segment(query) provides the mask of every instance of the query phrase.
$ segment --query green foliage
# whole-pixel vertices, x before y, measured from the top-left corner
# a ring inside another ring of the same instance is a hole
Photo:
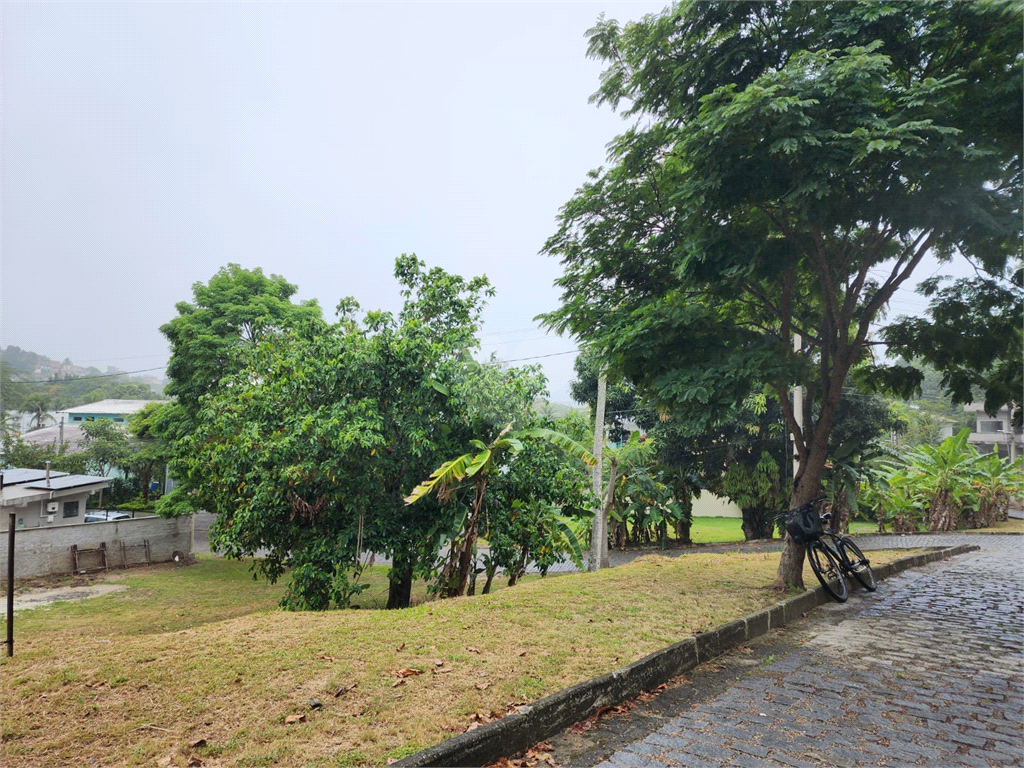
[[[100,419],[95,421],[82,423],[83,437],[81,441],[87,466],[90,471],[105,477],[109,475],[112,469],[124,465],[131,456],[131,449],[126,431],[108,419]]]
[[[43,469],[49,460],[52,470],[74,474],[86,474],[88,470],[86,455],[80,452],[75,453],[69,452],[69,442],[59,447],[52,444],[39,445],[26,442],[13,432],[5,430],[2,441],[2,456],[0,462],[4,468],[28,468]]]
[[[325,608],[352,593],[341,576],[357,566],[360,553],[371,551],[392,557],[390,608],[407,605],[411,577],[432,575],[440,542],[455,535],[463,509],[441,506],[434,500],[408,507],[403,500],[413,485],[478,434],[493,434],[495,421],[527,416],[544,383],[535,369],[506,369],[480,365],[469,358],[485,297],[491,293],[486,277],[466,280],[435,267],[429,271],[413,256],[403,256],[395,262],[405,302],[401,313],[369,312],[361,323],[351,317],[358,308],[351,299],[339,303],[339,321],[331,326],[307,324],[270,336],[237,359],[242,367],[204,398],[197,427],[177,438],[184,474],[195,493],[185,497],[178,489],[160,501],[161,510],[184,509],[189,502],[218,513],[211,535],[214,546],[236,558],[264,549],[269,553],[255,564],[259,572],[273,581],[290,568],[300,572],[290,583],[286,606]]]
[[[868,364],[868,334],[889,300],[929,251],[946,258],[960,252],[997,275],[1018,250],[1021,237],[1021,10],[1018,4],[972,3],[683,3],[631,25],[602,21],[590,32],[590,55],[607,63],[595,101],[626,104],[637,125],[610,143],[610,168],[597,170],[561,211],[560,228],[545,247],[563,262],[563,307],[545,316],[547,326],[572,333],[596,349],[611,371],[632,381],[651,403],[704,432],[722,420],[759,386],[768,385],[781,402],[801,460],[790,503],[799,504],[817,494],[843,384],[853,367]],[[784,396],[794,382],[807,390],[802,429]],[[798,584],[800,559],[791,547],[779,571],[782,580]],[[802,347],[792,350],[792,333],[801,334]]]
[[[965,429],[936,446],[921,444],[890,464],[892,471],[888,478],[878,479],[866,495],[867,503],[874,506],[880,525],[890,525],[898,532],[924,528],[935,531],[951,530],[957,527],[985,527],[1005,517],[1011,499],[1021,495],[1024,485],[1021,480],[1021,461],[1012,463],[994,454],[981,455],[967,441],[969,430]]]
[[[306,323],[322,323],[320,308],[314,300],[295,305],[290,300],[298,288],[277,275],[265,276],[261,269],[247,270],[236,264],[229,264],[217,272],[206,285],[200,281],[193,285],[193,303],[179,302],[176,306],[178,316],[160,328],[172,347],[167,372],[171,382],[164,390],[188,408],[198,408],[200,397],[216,388],[222,378],[236,372],[243,352],[280,331]]]
[[[917,290],[931,298],[927,318],[903,317],[883,330],[884,340],[908,357],[926,360],[938,368],[942,386],[949,391],[955,404],[972,403],[978,392],[984,393],[985,411],[994,415],[1001,407],[1018,405],[1014,423],[1021,424],[1020,404],[1024,383],[1022,379],[1022,327],[1024,323],[1024,271],[1018,263],[1011,280],[1001,280],[986,276],[957,280],[942,288],[938,277],[923,281]],[[887,378],[879,377],[878,384],[897,391],[909,376]]]
[[[449,598],[465,594],[475,565],[476,545],[488,484],[493,478],[502,483],[502,476],[510,473],[510,466],[528,441],[543,440],[587,465],[596,465],[596,459],[583,447],[567,436],[545,427],[534,427],[510,434],[511,423],[488,444],[476,439],[468,441],[476,450],[445,462],[404,499],[408,506],[433,494],[442,505],[457,502],[457,492],[467,487],[472,495],[471,505],[457,527],[458,534],[452,538],[447,562],[439,577],[439,586]],[[583,495],[583,487],[556,487],[559,471],[549,466],[533,477],[539,484],[527,499],[515,498],[516,478],[505,481],[506,501],[512,508],[504,510],[510,520],[504,531],[498,523],[499,551],[492,554],[493,561],[498,563],[507,558],[509,540],[521,550],[519,560],[510,570],[510,585],[524,572],[531,550],[534,558],[545,563],[544,570],[554,562],[554,539],[565,538],[569,549],[578,555],[579,547],[564,522],[546,516],[552,505],[551,496],[573,495],[578,499]],[[518,525],[513,518],[518,518],[520,511],[530,516]],[[548,543],[537,543],[536,536],[546,539]],[[520,489],[526,479],[519,478]],[[501,533],[506,533],[506,541],[501,540]],[[553,522],[553,532],[547,522]]]

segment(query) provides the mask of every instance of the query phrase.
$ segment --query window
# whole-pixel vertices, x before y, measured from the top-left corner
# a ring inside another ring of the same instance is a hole
[[[123,423],[124,421],[124,419],[119,417],[115,417],[113,421],[116,423]]]
[[[62,517],[65,518],[79,517],[79,503],[78,499],[73,501],[65,501],[63,504],[63,512]]]
[[[994,420],[990,421],[979,421],[979,432],[987,434],[992,434],[1000,432],[1003,430],[1003,422],[1000,420]]]
[[[83,420],[82,416],[78,415],[76,415],[71,417],[71,421],[74,422],[80,422]]]

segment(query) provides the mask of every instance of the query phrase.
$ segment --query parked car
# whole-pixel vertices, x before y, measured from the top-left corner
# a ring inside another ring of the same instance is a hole
[[[109,510],[99,510],[87,513],[84,517],[84,522],[88,523],[92,522],[113,521],[127,519],[131,519],[131,515],[126,513]]]

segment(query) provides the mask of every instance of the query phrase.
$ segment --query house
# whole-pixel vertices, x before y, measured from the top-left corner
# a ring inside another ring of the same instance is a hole
[[[104,477],[70,474],[42,469],[11,468],[0,471],[0,529],[6,530],[10,512],[16,513],[16,529],[41,528],[83,523],[88,497],[107,487],[109,480]]]
[[[1010,407],[1002,407],[994,417],[985,413],[983,403],[976,402],[964,406],[965,411],[976,415],[975,429],[969,434],[968,441],[981,453],[996,453],[1013,461],[1024,455],[1024,435],[1021,428],[1012,426]]]
[[[130,417],[152,401],[148,400],[137,400],[108,399],[75,407],[57,412],[65,416],[67,424],[71,425],[103,419],[107,419],[125,428]]]
[[[69,452],[79,452],[85,449],[83,442],[84,434],[80,424],[69,425],[64,423],[62,418],[61,423],[23,433],[21,437],[24,442],[40,446],[51,445],[59,449],[66,441]]]

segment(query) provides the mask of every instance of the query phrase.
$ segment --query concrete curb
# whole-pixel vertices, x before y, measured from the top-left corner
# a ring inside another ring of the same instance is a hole
[[[831,601],[830,596],[819,586],[760,611],[657,651],[625,667],[559,691],[500,719],[459,735],[395,762],[392,766],[479,766],[516,753],[591,716],[601,707],[617,705],[721,655],[740,644],[800,618],[814,608]],[[905,570],[981,549],[976,545],[961,545],[917,555],[909,556],[873,568],[877,579],[882,580]],[[851,579],[851,590],[861,586]]]

